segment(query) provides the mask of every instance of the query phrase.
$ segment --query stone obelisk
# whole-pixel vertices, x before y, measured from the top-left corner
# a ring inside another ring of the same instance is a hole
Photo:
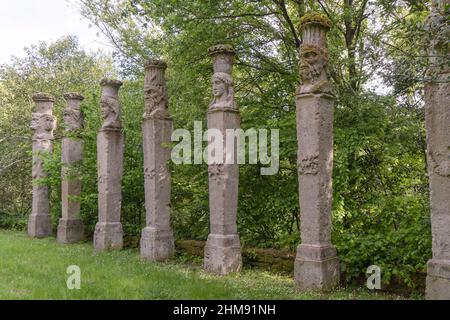
[[[96,250],[119,249],[123,248],[123,232],[122,225],[120,221],[121,213],[121,183],[123,171],[124,136],[120,119],[120,105],[118,96],[118,92],[122,82],[116,80],[104,79],[100,83],[102,88],[101,101],[101,111],[103,119],[103,124],[97,136],[97,155],[98,177],[98,210],[99,220],[95,227],[94,240],[94,247]]]
[[[425,114],[427,134],[427,159],[430,189],[430,199],[432,234],[432,259],[427,262],[426,299],[443,299],[450,300],[450,72],[449,61],[450,55],[448,41],[450,34],[450,27],[448,20],[450,4],[449,0],[433,1],[433,10],[427,21],[427,34],[429,38],[429,50],[430,62],[429,71],[426,76],[427,80],[425,84]]]
[[[77,93],[68,93],[63,96],[67,100],[67,105],[63,113],[65,128],[67,136],[62,139],[62,183],[61,181],[62,189],[62,217],[59,221],[57,236],[58,243],[75,243],[84,239],[84,226],[80,214],[80,202],[73,197],[80,196],[81,190],[81,182],[78,174],[72,177],[71,167],[82,160],[82,156],[83,142],[79,136],[84,124],[84,116],[80,108],[80,102],[84,99],[83,96]]]
[[[333,157],[333,110],[335,97],[327,75],[328,52],[326,42],[326,35],[331,23],[325,18],[319,15],[308,15],[302,22],[303,41],[300,50],[300,63],[299,67],[302,84],[296,91],[296,102],[298,153],[297,168],[298,166],[301,233],[302,243],[298,246],[295,264],[295,284],[299,290],[328,290],[339,284],[339,262],[335,248],[331,242],[332,177]]]
[[[50,155],[52,151],[54,137],[53,132],[56,128],[57,121],[52,113],[54,98],[48,94],[44,93],[36,93],[31,97],[35,103],[35,111],[32,115],[31,127],[34,131],[32,148],[33,156],[32,174],[33,184],[32,211],[28,223],[28,234],[32,237],[42,238],[52,234],[52,226],[49,203],[49,190],[48,186],[40,184],[37,180],[47,177],[47,174],[44,169],[42,156]]]
[[[142,127],[143,137],[144,167],[145,191],[146,225],[142,232],[140,246],[140,253],[141,257],[151,261],[162,261],[174,256],[174,239],[170,221],[170,207],[171,185],[170,172],[167,163],[170,159],[170,145],[173,128],[173,122],[167,111],[168,103],[165,80],[165,70],[167,66],[163,61],[155,60],[148,60],[145,65],[145,78],[144,82],[145,108]]]
[[[210,231],[205,248],[204,267],[207,271],[222,275],[241,270],[242,259],[239,236],[237,232],[237,214],[239,167],[237,163],[237,141],[234,141],[234,150],[226,150],[226,129],[240,129],[240,114],[234,100],[234,93],[232,75],[232,68],[234,60],[234,50],[232,46],[226,45],[217,45],[208,50],[213,59],[214,72],[212,80],[214,98],[209,107],[207,115],[208,129],[215,129],[220,132],[223,143],[223,157],[217,161],[212,161],[208,157],[209,189],[210,224]],[[227,153],[234,156],[234,161],[226,161]],[[213,141],[209,137],[209,148]]]

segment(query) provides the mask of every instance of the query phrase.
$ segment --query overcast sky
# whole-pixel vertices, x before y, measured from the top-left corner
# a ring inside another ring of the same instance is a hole
[[[87,50],[97,50],[102,49],[106,51],[111,51],[107,45],[107,40],[103,37],[98,37],[96,27],[89,28],[89,22],[76,11],[77,0],[0,0],[0,64],[9,62],[11,55],[23,56],[23,48],[42,40],[49,42],[57,40],[59,37],[70,34],[78,36],[81,45]]]

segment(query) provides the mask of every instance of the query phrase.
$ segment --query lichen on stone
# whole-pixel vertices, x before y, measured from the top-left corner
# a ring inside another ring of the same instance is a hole
[[[67,100],[80,100],[80,101],[84,100],[84,97],[80,94],[76,92],[71,92],[64,94],[64,99]]]
[[[310,13],[305,15],[300,19],[299,28],[299,30],[301,30],[308,24],[318,24],[322,26],[327,29],[330,29],[332,24],[331,20],[324,16],[320,14],[314,13]]]
[[[210,55],[213,55],[221,53],[235,54],[235,51],[232,45],[226,44],[221,44],[210,47],[208,50],[208,54]]]
[[[55,98],[51,95],[47,93],[39,92],[32,95],[32,100],[36,102],[39,101],[54,102],[55,100]]]

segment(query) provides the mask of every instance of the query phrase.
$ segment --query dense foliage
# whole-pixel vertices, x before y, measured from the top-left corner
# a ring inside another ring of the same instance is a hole
[[[219,43],[232,43],[238,52],[234,74],[237,103],[241,109],[242,128],[280,128],[280,172],[275,176],[260,176],[259,165],[241,165],[240,170],[238,226],[243,245],[294,249],[299,242],[299,212],[296,162],[297,152],[294,93],[298,83],[298,48],[302,38],[296,26],[307,11],[315,11],[327,16],[333,24],[329,34],[330,76],[337,93],[334,136],[335,142],[333,218],[333,242],[337,247],[346,281],[362,275],[370,264],[382,266],[384,281],[395,276],[411,284],[411,274],[424,270],[426,261],[431,257],[431,245],[422,90],[427,58],[421,50],[423,24],[429,9],[427,1],[342,0],[338,1],[278,0],[183,1],[177,0],[130,1],[80,0],[80,11],[110,39],[115,48],[114,57],[117,69],[126,84],[120,91],[126,140],[122,217],[126,234],[139,234],[144,222],[141,121],[143,109],[143,62],[150,57],[162,58],[168,63],[167,80],[170,99],[170,110],[177,128],[192,129],[194,121],[204,121],[211,95],[210,82],[212,67],[206,50],[209,46]],[[86,115],[84,161],[78,168],[83,175],[82,214],[89,231],[93,232],[97,214],[96,163],[96,133],[100,125],[98,83],[101,77],[115,72],[111,61],[100,55],[92,57],[80,50],[72,37],[49,45],[41,44],[28,50],[26,59],[15,59],[0,70],[0,140],[0,213],[3,224],[11,225],[11,215],[26,218],[30,210],[30,134],[28,127],[31,110],[30,94],[35,91],[48,91],[57,96],[56,113],[59,119],[63,104],[61,95],[68,90],[79,90],[86,98],[82,105]],[[209,229],[207,169],[205,165],[172,165],[172,218],[176,237],[180,239],[205,239]],[[53,158],[47,163],[52,173],[47,181],[52,187],[52,212],[56,226],[59,209],[60,152],[57,139]]]

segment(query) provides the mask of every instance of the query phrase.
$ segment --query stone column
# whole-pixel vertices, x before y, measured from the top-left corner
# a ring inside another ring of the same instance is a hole
[[[427,262],[426,299],[450,299],[450,81],[450,76],[448,40],[450,36],[450,29],[448,20],[450,1],[445,1],[434,1],[433,10],[427,21],[427,34],[429,38],[429,50],[430,62],[429,71],[426,76],[427,80],[425,86],[425,114],[427,134],[427,160],[430,188],[430,199],[432,234],[432,259]],[[447,4],[447,9],[443,6]]]
[[[53,103],[55,101],[53,97],[45,93],[35,93],[32,98],[36,105],[35,110],[36,112],[32,114],[31,128],[34,130],[32,152],[33,150],[33,162],[32,171],[33,187],[32,210],[28,223],[28,234],[32,237],[42,238],[51,235],[52,231],[52,227],[49,204],[49,186],[36,184],[36,180],[44,178],[48,175],[44,170],[42,156],[48,155],[52,153],[53,130],[56,130],[56,119],[52,114]]]
[[[302,84],[296,91],[296,102],[298,153],[299,198],[300,208],[301,234],[302,243],[298,246],[295,264],[295,284],[299,290],[328,290],[339,284],[339,262],[335,248],[331,242],[332,177],[333,157],[333,118],[334,94],[327,75],[328,52],[326,42],[326,33],[330,26],[330,22],[325,18],[319,15],[307,15],[300,24],[303,34],[303,42],[300,48],[300,75],[302,79]]]
[[[234,49],[227,45],[217,45],[208,50],[213,59],[214,73],[212,80],[214,98],[209,107],[207,116],[208,122],[208,129],[218,129],[223,139],[223,160],[215,162],[208,158],[210,222],[210,231],[205,248],[204,266],[207,271],[222,275],[240,271],[242,262],[239,236],[237,232],[237,214],[239,167],[236,160],[237,148],[237,140],[234,144],[234,150],[227,150],[234,153],[234,164],[225,163],[226,151],[226,129],[240,129],[240,113],[234,101],[234,93],[232,77],[232,68],[234,57]],[[209,145],[213,141],[209,137]]]
[[[167,110],[168,104],[165,81],[165,74],[166,64],[158,60],[149,60],[145,65],[145,78],[144,82],[145,104],[144,120],[142,125],[143,137],[145,193],[146,218],[146,226],[142,232],[140,246],[141,257],[152,261],[162,261],[174,256],[174,240],[170,220],[170,200],[171,190],[170,173],[167,163],[170,159],[171,151],[170,147],[173,124]]]
[[[119,249],[123,248],[123,234],[122,225],[120,221],[121,211],[121,183],[123,171],[124,136],[120,119],[120,105],[118,96],[118,92],[122,82],[116,80],[104,79],[100,83],[102,88],[101,101],[101,111],[104,122],[97,136],[97,155],[98,177],[98,200],[99,220],[95,227],[94,240],[94,247],[96,250]]]
[[[80,132],[83,128],[84,116],[80,108],[80,102],[84,99],[83,96],[77,93],[68,93],[63,96],[67,102],[67,106],[63,113],[65,128],[67,136],[62,139],[62,184],[62,217],[59,221],[57,236],[58,243],[75,243],[84,239],[84,226],[80,214],[80,202],[72,198],[80,196],[81,190],[81,182],[78,175],[72,177],[70,172],[68,172],[73,165],[82,160],[82,154],[83,142],[79,136]]]

